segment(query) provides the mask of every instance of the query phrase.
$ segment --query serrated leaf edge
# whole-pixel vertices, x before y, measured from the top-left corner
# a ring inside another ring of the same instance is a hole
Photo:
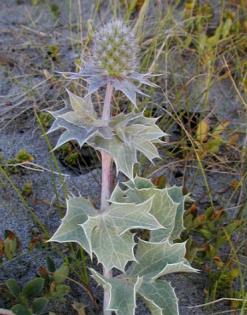
[[[143,206],[146,204],[150,203],[149,209],[145,212],[147,213],[155,220],[158,225],[158,227],[156,228],[148,228],[148,230],[156,230],[161,228],[165,228],[164,226],[160,224],[160,223],[153,214],[150,213],[150,212],[152,208],[154,196],[153,196],[141,203],[136,204],[134,203],[124,203],[125,204],[128,205]],[[143,229],[143,226],[139,225],[138,225],[131,227],[131,229]],[[120,236],[126,233],[129,229],[130,228],[127,228],[118,235]],[[119,205],[123,204],[123,203],[119,202],[117,202],[113,201],[112,204],[119,204]]]
[[[167,314],[163,313],[163,309],[159,306],[152,300],[147,298],[140,294],[139,294],[143,299],[148,301],[154,305],[160,310],[161,310],[161,311],[160,315],[165,315]],[[176,310],[178,315],[179,315],[179,308],[178,304],[179,300],[177,297],[175,290],[171,284],[171,282],[167,281],[173,291],[176,301],[176,308],[177,308]],[[152,281],[152,283],[155,283],[155,281]]]
[[[143,202],[138,204],[138,206],[145,205],[146,203],[150,203],[150,206],[148,211],[146,211],[157,223],[159,226],[159,227],[152,229],[149,230],[155,230],[160,228],[164,228],[155,217],[155,216],[150,213],[152,207],[153,197],[154,199],[153,195],[152,197],[148,199]],[[100,212],[94,216],[87,216],[87,220],[83,223],[77,225],[80,225],[84,231],[85,235],[89,245],[90,251],[90,257],[92,258],[93,249],[92,248],[91,241],[85,230],[83,226],[90,218],[94,218],[96,216],[103,216],[104,214],[104,212],[100,213]],[[141,226],[135,225],[137,226],[132,226],[131,228],[127,228],[117,235],[121,236],[131,229],[143,229],[143,226],[139,225]],[[131,205],[137,206],[136,205],[135,203],[125,203],[124,204],[132,206]],[[119,202],[112,202],[112,204],[117,204],[122,205],[123,203]],[[134,241],[135,244],[133,248],[133,250],[136,244]],[[107,212],[106,210],[105,212]],[[134,261],[136,261],[135,259]],[[65,220],[65,217],[64,218]]]
[[[128,194],[127,193],[127,192],[132,190],[133,191],[137,190],[140,191],[147,191],[151,189],[155,191],[153,196],[146,200],[146,201],[152,198],[153,200],[154,198],[155,192],[166,192],[167,198],[168,198],[170,202],[174,204],[174,207],[179,208],[177,207],[181,204],[179,203],[174,201],[171,196],[170,196],[168,191],[170,188],[171,187],[167,188],[160,189],[155,187],[145,188],[132,188],[126,185],[127,189],[126,190],[122,190],[119,184],[117,184],[114,189],[112,193],[112,197],[113,196],[115,192],[119,189],[124,193]],[[117,202],[115,201],[110,198],[109,201],[113,203]],[[167,227],[160,224],[161,226],[161,228],[167,229]],[[134,179],[130,179],[130,180],[134,182]],[[139,205],[141,203],[136,203],[136,205]],[[158,221],[157,218],[156,220]],[[175,218],[174,219],[175,221]]]
[[[58,228],[51,238],[45,242],[50,242],[65,243],[72,242],[76,243],[82,247],[87,252],[90,257],[91,261],[92,259],[92,251],[88,252],[88,250],[83,247],[81,243],[76,240],[69,240],[69,239],[65,241],[59,241],[55,239],[55,237],[58,233],[59,231],[62,227],[63,223],[67,217],[68,215],[69,207],[68,207],[70,199],[73,199],[73,197],[66,199],[66,211],[65,215],[61,220],[61,222]],[[86,199],[87,201],[91,203],[90,200]],[[77,224],[80,226],[81,226],[81,224]],[[89,247],[90,249],[90,245],[89,243]],[[93,209],[93,204],[92,207]],[[88,242],[88,239],[87,240]]]
[[[108,304],[106,310],[108,311],[112,311],[116,312],[117,315],[118,313],[118,309],[109,308],[109,307],[111,303],[112,296],[111,295],[112,286],[111,283],[107,282],[105,278],[100,274],[93,269],[91,268],[88,269],[91,271],[93,279],[98,283],[98,282],[95,278],[94,274],[101,279],[101,280],[105,285],[109,291],[109,299]],[[140,286],[141,286],[143,279],[143,277],[139,277],[139,276],[135,279],[137,279],[133,288],[134,304],[133,311],[133,315],[135,315],[135,310],[137,305],[136,302],[137,291]]]
[[[188,264],[185,263],[185,261],[179,261],[181,262],[170,264],[168,263],[159,273],[151,278],[151,280],[155,281],[155,279],[156,281],[159,277],[164,276],[171,273],[171,272],[170,272],[166,273],[165,270],[172,266],[186,265],[184,266],[188,267],[188,271],[178,271],[180,270],[176,271],[173,271],[172,273],[177,273],[181,272],[185,273],[190,272],[194,272],[196,273],[201,271],[199,270],[194,268]]]

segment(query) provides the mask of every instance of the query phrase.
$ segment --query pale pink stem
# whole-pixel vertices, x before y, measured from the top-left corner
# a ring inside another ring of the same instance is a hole
[[[102,210],[103,212],[107,205],[107,200],[109,199],[111,192],[111,170],[112,160],[111,156],[107,153],[103,151],[101,151],[102,163],[102,178],[101,197],[101,212]]]
[[[101,211],[104,211],[108,203],[108,199],[110,198],[111,192],[111,173],[112,159],[110,155],[102,150],[101,152],[102,162],[102,175],[101,198]],[[107,85],[102,116],[102,120],[108,121],[110,119],[111,115],[111,102],[113,91],[113,87],[109,82]],[[108,311],[106,311],[106,308],[109,302],[110,296],[109,291],[105,289],[104,292],[104,315],[111,315],[112,312]],[[111,270],[107,270],[105,267],[103,273],[105,278],[111,278],[112,274]]]

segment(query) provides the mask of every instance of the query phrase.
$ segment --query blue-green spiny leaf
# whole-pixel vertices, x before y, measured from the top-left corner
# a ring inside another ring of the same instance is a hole
[[[142,283],[142,278],[136,277],[138,278],[123,278],[117,277],[109,279],[104,278],[104,277],[94,270],[90,269],[94,279],[97,283],[109,290],[110,294],[110,298],[109,302],[107,306],[107,310],[111,311],[115,311],[117,315],[134,315],[136,306],[136,294]]]
[[[100,135],[90,138],[89,143],[92,146],[96,149],[103,150],[111,155],[115,163],[117,170],[125,174],[128,178],[133,179],[133,166],[138,162],[137,157],[138,152],[142,153],[152,162],[154,158],[159,158],[159,154],[155,144],[161,141],[158,139],[166,135],[156,124],[156,119],[144,117],[142,113],[137,114],[131,113],[126,115],[121,114],[113,117],[109,125],[113,129],[114,136],[110,139],[105,138]]]
[[[56,149],[65,143],[72,140],[77,141],[81,148],[91,137],[92,137],[96,134],[99,134],[106,138],[112,138],[112,131],[108,126],[108,122],[100,121],[102,120],[97,119],[97,115],[94,109],[90,96],[83,98],[77,96],[69,91],[67,91],[69,95],[71,109],[67,106],[57,111],[49,112],[55,119],[51,127],[48,131],[48,134],[56,130],[61,129],[66,129],[59,138],[54,150]]]
[[[49,241],[59,242],[60,243],[75,242],[82,246],[91,256],[91,250],[87,239],[84,231],[79,224],[83,224],[87,219],[89,215],[93,215],[97,213],[95,208],[93,206],[89,201],[82,197],[74,197],[67,200],[67,209],[65,217],[61,220],[63,221],[55,233]]]
[[[137,205],[132,203],[112,203],[105,211],[93,216],[89,216],[87,221],[82,224],[81,225],[88,240],[92,252],[96,255],[99,262],[100,262],[109,270],[115,267],[124,272],[125,265],[130,261],[135,261],[134,251],[133,251],[135,244],[132,233],[127,232],[131,229],[147,229],[152,230],[160,228],[161,226],[152,214],[149,213],[152,206],[152,198],[146,201]]]
[[[144,300],[145,303],[149,309],[152,315],[179,315],[178,304],[178,300],[176,296],[175,292],[171,285],[167,281],[161,280],[153,282],[145,282],[144,281],[138,292]]]
[[[191,267],[186,259],[184,258],[186,253],[185,242],[172,244],[167,240],[163,242],[147,242],[139,239],[136,257],[137,262],[132,264],[127,271],[127,275],[132,276],[137,276],[142,277],[149,281],[157,279],[161,276],[167,274],[171,272],[196,272],[196,270]],[[173,268],[170,267],[173,266]]]
[[[183,226],[184,198],[180,189],[175,187],[162,189],[155,188],[155,187],[149,180],[136,177],[133,182],[129,181],[123,184],[128,188],[125,190],[121,190],[119,186],[116,187],[111,197],[111,201],[140,203],[152,197],[153,201],[151,212],[156,218],[163,227],[161,229],[155,230],[150,232],[150,241],[159,242],[167,239],[171,239],[178,238]],[[177,198],[172,199],[171,194],[172,193],[174,194],[172,196]]]

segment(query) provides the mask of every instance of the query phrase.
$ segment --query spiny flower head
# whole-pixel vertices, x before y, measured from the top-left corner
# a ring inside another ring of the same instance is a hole
[[[134,32],[120,20],[114,20],[105,25],[103,28],[96,33],[93,42],[92,55],[78,73],[63,73],[69,75],[70,79],[84,78],[88,84],[88,95],[89,95],[95,92],[100,88],[110,83],[115,89],[120,91],[125,94],[130,101],[136,106],[136,94],[138,93],[146,96],[136,85],[136,83],[144,84],[155,87],[157,86],[148,80],[151,76],[150,74],[141,74],[136,71],[137,65],[138,64],[137,59],[138,46],[136,42]]]
[[[113,77],[120,78],[124,77],[130,73],[133,72],[136,67],[137,63],[137,46],[136,42],[135,37],[130,28],[125,25],[122,21],[116,20],[109,23],[99,31],[96,34],[94,38],[93,53],[93,60],[94,64],[103,70],[108,76]]]

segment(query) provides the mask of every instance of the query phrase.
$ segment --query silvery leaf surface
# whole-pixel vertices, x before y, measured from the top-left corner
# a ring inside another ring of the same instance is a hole
[[[137,189],[152,188],[156,188],[155,186],[150,179],[141,177],[139,176],[134,176],[136,177],[132,180],[128,180],[130,181],[123,182],[123,184],[126,188]]]
[[[197,272],[189,264],[184,257],[185,253],[185,243],[172,244],[168,241],[156,243],[147,242],[139,239],[136,255],[136,262],[133,262],[127,270],[123,274],[110,279],[107,279],[95,271],[91,269],[93,277],[98,283],[110,292],[110,300],[107,309],[122,315],[134,315],[136,306],[136,296],[140,296],[148,307],[152,315],[178,315],[178,301],[175,292],[170,283],[165,280],[159,278],[170,273],[185,272]]]
[[[153,282],[146,282],[144,281],[138,291],[138,293],[143,299],[145,303],[149,309],[152,315],[179,315],[178,302],[175,292],[170,283],[164,280],[160,280]]]
[[[93,279],[106,290],[110,291],[110,298],[107,306],[107,310],[114,311],[119,315],[135,315],[136,305],[136,299],[138,295],[142,298],[149,309],[152,315],[178,315],[178,300],[172,287],[166,280],[148,281],[141,277],[130,277],[126,275],[116,277],[109,279],[106,278],[94,270],[90,269]]]
[[[67,200],[67,205],[66,214],[57,230],[49,241],[58,242],[60,243],[75,242],[85,249],[87,253],[91,254],[89,243],[83,230],[79,224],[83,224],[87,219],[89,215],[95,215],[96,211],[92,204],[86,199],[82,197],[72,197]]]
[[[126,272],[128,276],[136,276],[143,277],[147,281],[153,281],[157,279],[162,276],[172,272],[196,272],[197,270],[193,269],[185,258],[186,250],[185,246],[187,242],[179,243],[170,243],[168,240],[163,242],[148,242],[143,240],[139,240],[136,255],[136,262],[133,262]]]
[[[70,141],[77,141],[77,142],[81,148],[92,136],[94,136],[97,132],[97,128],[87,128],[77,127],[76,125],[68,123],[66,120],[63,120],[59,118],[58,117],[57,122],[59,124],[59,128],[65,129],[65,130],[60,136],[53,150],[55,150],[64,144]]]
[[[153,159],[160,157],[155,145],[165,134],[156,124],[157,119],[145,117],[142,113],[137,114],[131,113],[126,115],[120,114],[107,121],[103,121],[97,118],[97,114],[94,109],[90,96],[83,98],[79,97],[68,91],[71,109],[67,106],[57,111],[51,112],[55,119],[48,133],[61,129],[65,129],[59,138],[54,150],[70,140],[76,140],[81,147],[86,143],[99,150],[103,150],[109,153],[112,157],[116,165],[117,171],[121,171],[129,178],[133,179],[133,168],[137,160],[137,152],[142,152],[152,163]]]
[[[157,119],[144,117],[143,114],[135,114],[131,113],[124,118],[126,119],[116,125],[115,127],[117,134],[121,139],[121,140],[135,148],[138,151],[142,153],[152,162],[154,158],[159,158],[159,154],[157,149],[154,144],[159,141],[160,138],[166,135],[156,124]]]
[[[142,283],[142,279],[137,277],[132,279],[122,279],[117,277],[109,279],[104,278],[104,277],[94,270],[90,268],[90,270],[95,281],[100,285],[110,291],[110,298],[107,306],[107,310],[111,311],[115,311],[117,315],[134,315],[136,307],[136,294]]]
[[[151,211],[152,213],[162,225],[164,228],[154,231],[150,233],[150,240],[158,242],[164,240],[169,239],[170,235],[171,235],[175,225],[175,220],[178,204],[173,202],[168,193],[166,189],[158,189],[154,188],[152,189],[145,189],[137,192],[137,195],[135,190],[129,190],[129,195],[133,198],[139,198],[139,200],[145,200],[147,196],[153,196],[153,206]]]
[[[85,66],[81,68],[79,72],[75,73],[71,72],[63,72],[65,73],[60,72],[60,74],[62,74],[66,77],[73,80],[82,78],[83,79],[88,83],[88,87],[87,96],[89,96],[97,91],[108,83],[108,79],[105,75],[104,71],[96,66],[92,63],[91,62],[87,62]]]
[[[152,214],[149,213],[152,205],[152,198],[142,203],[137,205],[129,203],[112,203],[106,210],[88,218],[81,226],[83,229],[88,241],[90,247],[90,251],[96,255],[99,262],[101,263],[109,270],[114,267],[124,271],[127,262],[135,260],[133,249],[135,245],[133,235],[128,232],[131,229],[147,229],[152,230],[160,228],[161,226]]]
[[[170,236],[170,239],[174,240],[180,238],[180,235],[181,233],[184,229],[183,219],[185,208],[184,210],[185,202],[188,198],[188,195],[183,196],[182,187],[173,186],[171,187],[167,188],[169,196],[171,197],[174,202],[178,203],[178,206],[176,211],[175,224],[172,232]]]
[[[137,72],[133,72],[130,76],[133,80],[152,87],[157,87],[159,86],[149,81],[149,78],[153,77],[152,76],[152,75],[148,73],[144,74],[139,73]]]
[[[141,152],[151,161],[156,158],[159,158],[159,154],[155,144],[158,140],[166,134],[155,124],[157,119],[147,118],[141,113],[137,114],[131,113],[126,115],[120,114],[112,118],[109,124],[113,131],[114,135],[111,139],[107,139],[98,134],[91,138],[88,143],[96,149],[105,151],[111,155],[115,163],[117,170],[125,174],[128,178],[133,179],[133,168],[135,163],[137,163],[137,153]]]
[[[183,229],[183,225],[184,203],[185,197],[183,196],[181,188],[175,187],[160,189],[156,188],[152,183],[152,182],[144,178],[137,177],[132,181],[127,181],[124,185],[127,189],[122,189],[117,185],[114,190],[111,197],[111,201],[122,202],[128,202],[141,203],[150,198],[153,198],[153,202],[151,212],[163,227],[163,228],[151,231],[150,234],[150,241],[155,242],[163,241],[168,239],[173,240],[179,238],[180,234]]]
[[[142,113],[137,114],[131,113],[126,115],[122,114],[115,116],[109,121],[104,121],[97,119],[97,115],[92,104],[90,96],[83,98],[79,97],[68,91],[72,111],[67,107],[57,111],[49,112],[56,118],[48,132],[49,133],[61,128],[65,130],[60,136],[54,150],[70,140],[76,140],[81,147],[86,143],[99,150],[103,150],[109,153],[112,157],[116,165],[117,171],[121,171],[129,178],[133,179],[133,168],[137,161],[137,153],[141,152],[151,161],[159,156],[158,151],[154,144],[160,140],[158,139],[166,134],[156,125],[156,119],[144,117]]]
[[[146,95],[133,83],[129,80],[128,79],[124,79],[118,80],[119,79],[116,79],[112,80],[113,87],[114,87],[116,91],[121,91],[131,102],[135,107],[137,107],[136,100],[136,94],[138,93],[144,95]]]
[[[97,115],[94,109],[90,96],[83,98],[77,96],[69,91],[67,91],[69,95],[71,109],[67,106],[61,110],[50,112],[54,117],[55,119],[48,133],[52,132],[59,129],[63,129],[65,130],[60,136],[56,145],[54,149],[56,149],[65,143],[69,141],[73,140],[77,141],[81,148],[91,137],[99,133],[102,137],[111,138],[112,136],[112,129],[108,126],[108,122],[102,121],[97,119]]]
[[[148,96],[142,92],[136,84],[142,84],[147,85],[153,87],[157,87],[157,85],[148,80],[153,76],[149,74],[142,74],[135,71],[124,75],[120,78],[108,76],[104,69],[102,69],[97,66],[92,62],[89,61],[85,66],[81,68],[79,72],[75,73],[71,72],[57,72],[62,74],[66,77],[73,80],[83,78],[88,84],[88,91],[87,95],[90,95],[96,92],[102,87],[106,86],[109,83],[111,83],[116,91],[121,91],[130,101],[136,108],[137,106],[136,101],[136,97],[137,93],[143,95]]]
[[[69,97],[71,106],[74,112],[81,116],[84,121],[84,123],[87,123],[86,119],[90,119],[94,120],[97,119],[97,114],[92,103],[91,98],[92,97],[88,97],[82,98],[72,93],[68,90],[67,90]]]
[[[141,113],[130,113],[128,114],[120,114],[114,117],[114,118],[111,124],[115,127],[116,130],[124,130],[125,137],[129,138],[141,135],[144,139],[146,141],[151,141],[156,140],[162,137],[168,135],[162,131],[158,126],[156,123],[158,119],[159,118],[154,118],[146,117]]]
[[[134,241],[134,235],[128,232],[120,236],[116,228],[103,225],[100,229],[96,228],[94,232],[91,236],[90,244],[93,250],[93,253],[97,256],[98,262],[105,266],[105,268],[111,270],[112,268],[116,268],[123,271],[127,263],[135,260],[134,252],[134,248],[136,244]],[[84,229],[86,235],[88,231]]]
[[[174,229],[176,225],[176,217],[177,211],[179,204],[173,201],[168,192],[167,189],[159,189],[155,188],[153,189],[149,189],[148,192],[149,195],[154,195],[152,211],[153,214],[161,224],[164,228],[154,231],[150,233],[150,241],[157,242],[169,239],[171,239],[172,234]],[[143,191],[142,190],[143,198],[147,192]]]
[[[137,163],[137,153],[135,149],[122,141],[116,136],[113,136],[113,138],[109,140],[99,136],[100,135],[96,135],[96,136],[91,139],[90,138],[89,145],[90,145],[96,149],[105,151],[111,155],[115,163],[116,167],[117,173],[120,171],[124,174],[129,178],[133,178],[133,168],[135,163]]]
[[[106,85],[107,85],[107,79],[102,76],[92,76],[86,79],[86,80],[88,84],[88,88],[87,95],[90,95],[94,93],[100,89],[102,87]]]

